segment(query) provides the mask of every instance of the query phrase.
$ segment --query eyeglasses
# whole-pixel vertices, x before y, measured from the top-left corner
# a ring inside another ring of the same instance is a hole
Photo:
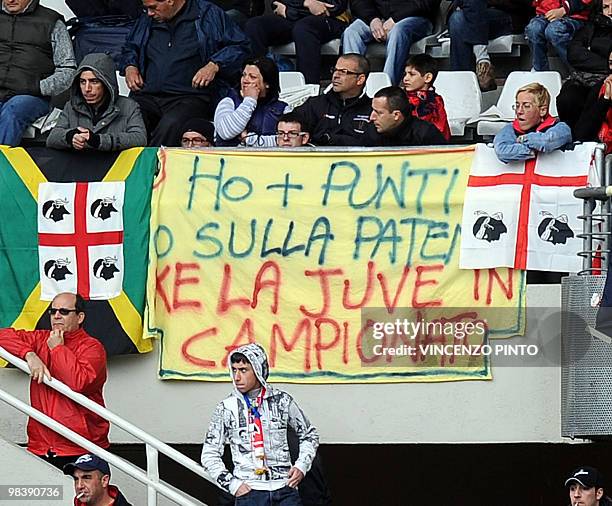
[[[66,316],[73,312],[78,312],[78,310],[76,309],[60,308],[54,308],[52,307],[48,309],[48,314],[52,316],[59,312],[62,316]]]
[[[525,111],[529,111],[536,107],[534,104],[530,103],[514,103],[512,107],[513,110],[516,111],[522,108]]]
[[[281,131],[277,131],[276,136],[279,138],[284,138],[286,137],[290,139],[294,139],[305,134],[305,132],[295,131],[285,131],[287,132]]]
[[[338,73],[344,76],[351,75],[359,75],[364,73],[362,72],[357,72],[346,69],[332,67],[330,70],[332,74],[337,73]]]
[[[203,138],[195,138],[191,139],[187,138],[183,138],[182,137],[181,142],[183,146],[199,146],[204,145],[208,143],[207,139]]]

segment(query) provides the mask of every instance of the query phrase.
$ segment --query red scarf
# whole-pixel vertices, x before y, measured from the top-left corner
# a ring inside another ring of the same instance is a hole
[[[612,153],[612,107],[609,107],[607,112],[606,117],[601,126],[598,135],[599,140],[606,145],[606,153]],[[599,93],[599,97],[603,96],[605,92],[605,84],[603,84],[601,88]]]
[[[544,118],[542,122],[538,124],[535,128],[529,131],[535,131],[539,132],[544,131],[553,126],[558,122],[557,118],[552,116],[548,113]],[[523,135],[529,132],[523,131],[519,125],[518,121],[519,120],[515,119],[512,124],[515,131],[518,135]]]

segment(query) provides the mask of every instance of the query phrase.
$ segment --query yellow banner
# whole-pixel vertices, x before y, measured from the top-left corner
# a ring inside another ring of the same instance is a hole
[[[258,342],[268,350],[272,381],[310,383],[440,381],[491,378],[488,356],[474,351],[490,337],[511,335],[521,332],[524,307],[524,278],[520,272],[504,269],[478,271],[458,269],[462,204],[474,148],[420,151],[356,152],[202,152],[187,150],[160,150],[161,171],[156,182],[153,199],[148,327],[162,337],[160,372],[162,378],[228,381],[227,357],[230,351],[247,342]],[[428,355],[428,345],[451,345],[441,356]]]

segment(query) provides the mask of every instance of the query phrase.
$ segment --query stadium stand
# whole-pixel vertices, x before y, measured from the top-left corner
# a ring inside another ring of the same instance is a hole
[[[508,57],[520,57],[523,48],[528,48],[527,40],[523,34],[512,34],[505,35],[489,40],[487,48],[488,53],[492,55],[496,55]],[[450,39],[447,30],[438,36],[438,45],[431,44],[429,52],[433,57],[442,59],[450,57]]]
[[[444,0],[440,5],[433,29],[432,34],[417,41],[411,47],[410,54],[420,54],[424,52],[430,52],[433,47],[440,44],[438,39],[445,29],[445,18],[450,2],[446,0]],[[340,39],[335,39],[321,46],[321,54],[325,56],[339,56],[341,49]],[[384,59],[386,52],[386,48],[384,44],[380,43],[370,43],[366,55],[370,59]],[[295,47],[294,43],[291,43],[282,45],[270,47],[270,51],[278,55],[291,57],[295,56]]]

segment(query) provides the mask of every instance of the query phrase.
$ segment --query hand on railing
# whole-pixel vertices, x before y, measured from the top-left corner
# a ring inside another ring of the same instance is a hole
[[[51,381],[51,375],[49,370],[35,352],[31,351],[26,354],[24,358],[29,368],[31,378],[39,384],[43,382],[45,375]]]

